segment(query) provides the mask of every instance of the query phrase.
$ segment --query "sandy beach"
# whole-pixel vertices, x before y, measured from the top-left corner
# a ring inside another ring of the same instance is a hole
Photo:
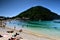
[[[18,33],[20,37],[24,38],[19,40],[60,40],[60,38],[50,37],[46,35],[41,34],[37,34],[33,32],[27,30],[23,30],[21,33],[17,30],[13,30],[15,31],[12,33],[8,33],[6,32],[14,29],[10,28],[5,27],[7,28],[5,28],[1,28],[0,26],[0,35],[4,36],[0,38],[0,40],[7,40],[12,37],[15,33]]]

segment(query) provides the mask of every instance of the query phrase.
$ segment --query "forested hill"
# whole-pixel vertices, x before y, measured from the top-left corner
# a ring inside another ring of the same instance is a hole
[[[16,16],[16,18],[26,19],[33,20],[48,20],[59,19],[60,17],[60,16],[46,8],[41,6],[34,6],[36,7],[31,7],[31,8],[23,12]]]

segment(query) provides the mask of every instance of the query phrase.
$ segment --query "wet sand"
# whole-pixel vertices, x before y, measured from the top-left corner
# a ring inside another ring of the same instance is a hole
[[[5,27],[7,28],[1,28],[0,26],[0,35],[4,36],[0,38],[0,40],[7,40],[12,37],[15,33],[19,33],[19,36],[23,38],[22,40],[60,40],[60,38],[50,37],[46,35],[40,34],[35,33],[24,29],[23,30],[20,34],[20,32],[17,31],[19,30],[15,30],[11,28]],[[8,30],[14,30],[14,32],[12,33],[7,33]]]

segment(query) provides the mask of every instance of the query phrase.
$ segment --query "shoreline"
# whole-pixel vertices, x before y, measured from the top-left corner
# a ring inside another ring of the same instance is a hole
[[[22,29],[23,31],[21,32],[27,35],[30,35],[37,38],[45,38],[51,40],[60,40],[60,38],[50,37],[48,35],[40,34],[33,32],[28,30]],[[11,30],[14,30],[15,32],[19,32],[19,30],[15,29],[15,31],[13,28],[5,27],[6,31],[7,29]],[[1,35],[1,31],[0,33]],[[0,26],[0,28],[1,28],[1,27]],[[2,30],[3,30],[3,29],[2,28]]]
[[[42,39],[42,37],[52,40],[57,40],[59,38],[54,37],[50,37],[50,36],[43,34],[36,33],[31,31],[24,30],[24,32],[35,36],[37,37],[41,37]]]
[[[23,33],[29,34],[37,37],[42,38],[42,37],[45,38],[52,40],[60,40],[60,38],[52,37],[51,35],[51,37],[47,35],[37,33],[27,30],[23,29]],[[12,30],[14,30],[13,28],[5,27]],[[17,32],[18,32],[20,31],[16,29],[15,30]]]

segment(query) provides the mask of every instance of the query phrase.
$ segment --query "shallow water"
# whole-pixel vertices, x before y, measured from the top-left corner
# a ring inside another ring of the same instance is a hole
[[[14,27],[14,26],[17,27],[19,30],[21,28],[32,31],[36,33],[38,33],[42,34],[40,33],[52,36],[55,36],[60,37],[60,23],[57,23],[53,21],[28,21],[16,20],[11,20],[13,21],[9,21],[5,22],[8,24],[5,26]]]

